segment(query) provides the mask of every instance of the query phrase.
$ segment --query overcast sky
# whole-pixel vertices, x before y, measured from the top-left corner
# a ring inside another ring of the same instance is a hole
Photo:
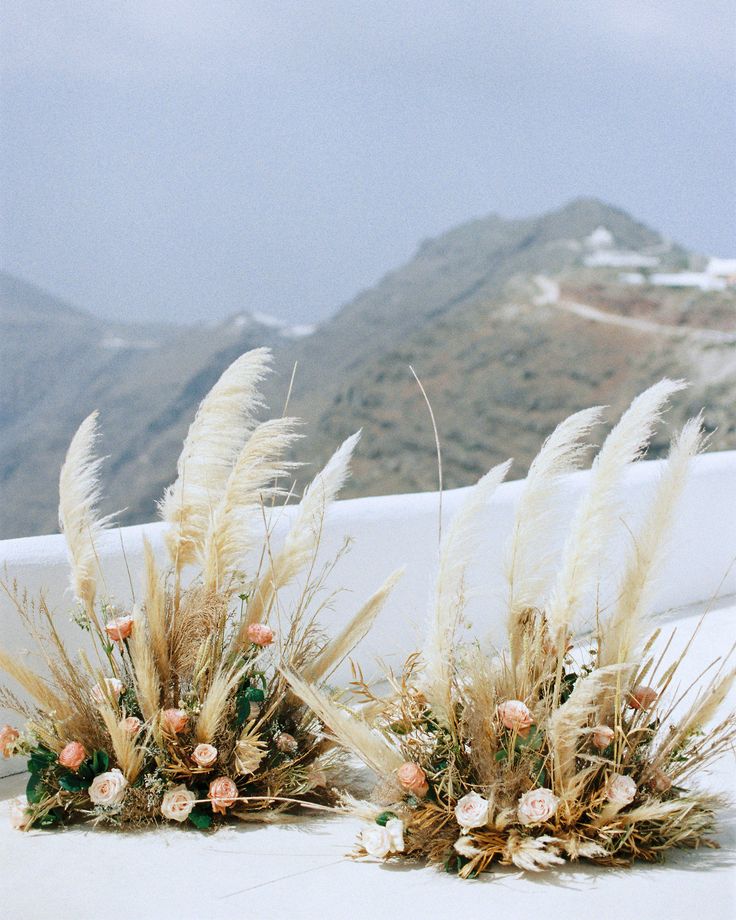
[[[2,266],[93,312],[125,319],[218,319],[240,310],[263,310],[297,322],[320,318],[411,256],[420,240],[492,210],[511,217],[539,213],[584,193],[618,204],[678,241],[711,254],[736,255],[736,4],[731,0],[489,0],[482,2],[447,0],[273,0],[2,0],[0,175],[3,217]]]

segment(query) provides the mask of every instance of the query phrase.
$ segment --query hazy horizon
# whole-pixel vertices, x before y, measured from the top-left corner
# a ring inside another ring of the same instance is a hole
[[[92,0],[8,0],[2,11],[2,102],[3,268],[94,314],[126,321],[212,322],[242,310],[266,312],[294,323],[321,320],[412,255],[420,241],[487,213],[522,218],[555,209],[576,196],[600,197],[690,248],[713,255],[736,256],[736,78],[736,30],[731,2],[698,5],[690,0],[586,2],[471,3],[427,2],[342,4],[333,0],[281,4],[154,0],[104,8]]]

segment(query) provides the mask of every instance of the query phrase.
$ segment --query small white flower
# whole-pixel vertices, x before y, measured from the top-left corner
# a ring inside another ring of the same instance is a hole
[[[161,805],[161,812],[165,818],[176,821],[181,822],[185,821],[188,817],[192,810],[196,801],[196,794],[187,788],[182,783],[167,790],[163,797]]]
[[[525,826],[544,823],[554,816],[560,799],[549,788],[537,788],[528,791],[521,796],[517,808],[519,822]]]
[[[115,806],[122,803],[128,783],[121,771],[116,768],[110,771],[97,775],[89,788],[89,796],[94,805]]]
[[[382,827],[376,823],[364,828],[361,832],[361,843],[363,847],[370,856],[381,859],[386,857],[391,851],[391,839],[390,834],[386,827]]]
[[[387,821],[385,828],[389,836],[391,852],[403,852],[405,847],[403,833],[404,829],[404,825],[402,820],[398,818],[392,818]]]
[[[637,792],[637,786],[635,782],[631,777],[613,772],[609,777],[604,790],[606,797],[610,803],[618,806],[623,807],[631,803],[635,797]]]
[[[488,822],[489,802],[484,798],[475,792],[471,792],[460,799],[455,808],[455,816],[458,823],[463,829],[467,829],[484,826]]]

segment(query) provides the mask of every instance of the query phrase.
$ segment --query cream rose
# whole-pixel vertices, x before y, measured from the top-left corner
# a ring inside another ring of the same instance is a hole
[[[162,725],[165,730],[173,734],[179,734],[186,730],[188,723],[188,715],[184,710],[176,708],[170,708],[163,711],[162,716]]]
[[[606,748],[613,742],[615,734],[613,729],[608,726],[600,724],[594,727],[592,731],[592,737],[591,739],[594,746],[600,750],[604,750]]]
[[[91,692],[91,697],[96,704],[100,705],[112,698],[114,699],[119,698],[123,691],[123,683],[117,678],[106,678],[103,682],[92,687]]]
[[[239,795],[238,789],[234,781],[227,777],[223,776],[215,779],[210,783],[208,797],[211,801],[213,811],[224,815],[229,807],[235,803]]]
[[[121,771],[116,768],[110,771],[100,774],[95,777],[89,789],[89,796],[94,805],[115,806],[122,804],[128,783]]]
[[[15,728],[10,725],[5,725],[0,731],[0,751],[5,759],[11,757],[10,748],[19,737],[19,733]]]
[[[427,780],[425,771],[417,764],[412,762],[405,762],[397,771],[397,780],[404,791],[417,797],[422,798],[426,796],[429,790],[429,786]]]
[[[109,638],[117,642],[122,642],[130,637],[132,633],[134,624],[134,618],[128,614],[108,621],[105,626],[105,630]]]
[[[209,744],[200,743],[196,746],[192,754],[192,759],[199,767],[207,768],[213,765],[217,759],[218,755],[217,748]]]
[[[604,789],[605,796],[610,803],[618,806],[623,807],[631,803],[635,798],[637,791],[637,786],[635,782],[631,777],[613,772],[609,777]]]
[[[87,752],[81,742],[73,741],[67,744],[62,750],[58,756],[58,760],[61,765],[74,772],[78,771],[87,756]]]
[[[273,643],[274,639],[274,635],[273,630],[264,624],[259,623],[249,624],[247,631],[247,637],[249,642],[258,646],[264,647]]]
[[[553,817],[557,809],[559,798],[549,789],[543,787],[529,790],[520,797],[517,808],[517,815],[520,822],[524,825],[531,825],[544,823]]]
[[[128,734],[132,736],[137,735],[141,728],[143,723],[140,719],[134,716],[129,716],[121,720],[120,727]]]
[[[532,715],[528,707],[521,700],[508,700],[498,705],[497,710],[497,714],[503,725],[508,729],[516,732],[523,737],[527,736],[533,723]]]
[[[475,792],[471,792],[460,799],[457,803],[455,809],[455,816],[458,823],[463,829],[467,829],[484,826],[488,822],[489,808],[489,801]]]
[[[9,814],[11,827],[17,830],[25,830],[29,824],[31,819],[28,813],[28,802],[26,796],[24,795],[12,800],[10,804],[10,810]]]
[[[405,847],[403,834],[404,830],[404,825],[402,820],[398,818],[391,818],[386,823],[385,828],[389,835],[390,847],[391,852],[403,852]]]
[[[167,790],[163,797],[161,807],[161,813],[165,818],[179,822],[185,821],[191,812],[196,802],[196,796],[194,792],[186,788],[182,783]]]
[[[381,859],[386,857],[391,851],[391,840],[389,832],[386,827],[383,827],[377,824],[373,824],[361,830],[360,840],[363,847],[370,856]]]

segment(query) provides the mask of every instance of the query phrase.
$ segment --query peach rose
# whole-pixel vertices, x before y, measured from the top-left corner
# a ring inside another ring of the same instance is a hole
[[[211,800],[213,812],[217,812],[222,814],[226,814],[227,808],[231,807],[236,801],[239,795],[238,788],[233,780],[225,776],[221,776],[213,780],[210,784],[208,794],[208,798]]]
[[[162,718],[162,724],[164,729],[170,733],[177,734],[184,732],[187,728],[189,719],[188,715],[184,710],[176,708],[170,708],[163,711]]]
[[[134,623],[134,619],[130,614],[112,619],[105,624],[105,630],[109,638],[117,642],[121,642],[129,638],[132,634]]]
[[[143,723],[140,719],[134,716],[129,716],[121,720],[120,727],[128,734],[132,736],[137,735],[141,728]]]
[[[28,804],[26,796],[24,795],[12,800],[10,804],[10,823],[12,828],[18,830],[25,830],[30,822],[31,818],[28,812]]]
[[[207,768],[213,765],[217,759],[218,755],[217,748],[209,744],[201,743],[196,746],[192,754],[192,759],[199,767]]]
[[[298,744],[295,738],[291,734],[284,732],[280,732],[275,741],[277,749],[283,753],[292,754],[296,753],[298,749]]]
[[[608,726],[600,724],[594,727],[592,731],[592,737],[591,739],[594,746],[600,750],[604,750],[606,748],[613,742],[615,734],[613,729]]]
[[[609,778],[604,788],[604,793],[609,802],[614,805],[622,807],[630,804],[635,798],[637,791],[637,786],[635,782],[631,777],[613,772]]]
[[[185,821],[191,812],[196,802],[196,797],[195,793],[188,789],[182,783],[167,790],[163,797],[161,807],[161,812],[165,818],[179,822]]]
[[[661,794],[668,792],[672,786],[672,780],[666,773],[659,769],[657,769],[648,777],[648,786],[654,791]]]
[[[112,698],[119,698],[122,693],[124,688],[122,682],[117,678],[106,678],[102,683],[94,686],[91,690],[91,697],[96,704],[100,705]]]
[[[648,710],[655,704],[658,698],[658,694],[652,687],[640,685],[632,690],[629,696],[628,703],[629,707],[636,710]]]
[[[64,767],[75,772],[79,769],[87,756],[87,752],[81,742],[71,741],[63,748],[58,757],[58,762]]]
[[[89,788],[89,796],[94,805],[117,806],[122,803],[128,783],[121,771],[116,768],[110,771],[97,775]]]
[[[408,793],[420,798],[425,797],[429,791],[429,787],[425,772],[418,764],[411,762],[405,762],[397,771],[397,779],[403,790]]]
[[[455,816],[459,825],[465,830],[486,825],[489,813],[489,801],[474,791],[462,797],[457,803],[455,809]]]
[[[262,623],[255,623],[249,625],[247,629],[247,635],[248,641],[256,645],[263,647],[270,645],[274,640],[274,634],[271,628]]]
[[[508,729],[516,732],[523,737],[527,736],[533,723],[532,715],[529,709],[522,701],[516,700],[508,700],[498,705],[497,710],[497,714],[503,725]]]
[[[524,826],[544,823],[553,817],[557,809],[559,799],[550,789],[542,787],[530,790],[521,796],[517,807],[517,815],[520,822]]]
[[[10,747],[20,736],[18,731],[10,725],[4,725],[0,731],[0,751],[5,759],[11,757]]]

